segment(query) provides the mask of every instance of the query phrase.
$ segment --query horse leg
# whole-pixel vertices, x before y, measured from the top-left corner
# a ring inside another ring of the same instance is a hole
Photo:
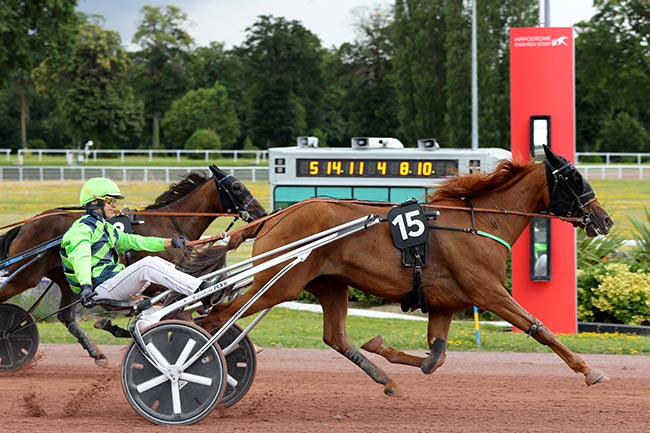
[[[323,309],[323,341],[328,345],[351,361],[360,368],[377,383],[384,385],[384,393],[389,396],[398,396],[402,394],[398,384],[382,370],[351,345],[347,336],[346,322],[348,303],[348,290],[346,285],[333,279],[325,278],[320,278],[309,283],[305,288],[317,298]]]
[[[96,344],[83,330],[76,321],[75,307],[67,307],[77,299],[67,284],[60,281],[55,281],[59,286],[61,291],[60,310],[56,316],[66,327],[69,333],[75,337],[81,345],[95,361],[97,365],[104,367],[108,367],[108,359],[99,348]]]
[[[392,363],[407,365],[418,367],[426,374],[431,374],[440,367],[444,363],[445,357],[446,341],[453,314],[445,314],[434,312],[429,312],[428,331],[428,338],[430,350],[430,354],[425,358],[405,353],[394,348],[383,344],[383,337],[377,336],[365,343],[361,348],[365,350],[380,355]]]
[[[589,365],[580,357],[559,341],[551,331],[516,302],[507,292],[502,286],[499,291],[506,295],[493,297],[488,303],[477,303],[476,305],[484,309],[491,311],[518,328],[525,331],[528,335],[533,337],[538,342],[547,346],[561,358],[573,371],[584,375],[587,386],[604,382],[609,379],[604,372]]]

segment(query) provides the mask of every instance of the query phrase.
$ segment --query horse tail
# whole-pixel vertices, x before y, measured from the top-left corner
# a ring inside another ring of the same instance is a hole
[[[13,228],[6,233],[0,237],[0,260],[5,260],[8,256],[8,251],[11,243],[17,236],[22,226],[18,226]]]
[[[197,249],[185,256],[177,266],[178,269],[193,276],[198,277],[222,269],[226,264],[226,254],[228,250],[227,246],[216,245],[201,249]]]

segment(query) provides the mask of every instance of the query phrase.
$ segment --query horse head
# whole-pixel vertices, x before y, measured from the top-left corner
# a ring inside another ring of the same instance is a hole
[[[613,224],[613,220],[599,202],[591,186],[568,160],[552,152],[548,146],[544,145],[547,184],[549,189],[550,205],[551,212],[559,216],[580,218],[573,224],[585,230],[588,236],[606,235],[609,231]]]
[[[266,209],[258,202],[245,185],[233,176],[214,165],[210,165],[208,169],[213,173],[222,205],[226,212],[237,213],[241,219],[247,222],[253,221],[267,215]]]

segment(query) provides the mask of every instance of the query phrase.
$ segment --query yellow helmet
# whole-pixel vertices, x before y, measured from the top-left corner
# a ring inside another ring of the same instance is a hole
[[[107,178],[101,177],[92,178],[87,181],[82,188],[80,194],[80,206],[84,206],[93,201],[105,197],[112,197],[118,199],[123,199],[124,197],[116,183]]]

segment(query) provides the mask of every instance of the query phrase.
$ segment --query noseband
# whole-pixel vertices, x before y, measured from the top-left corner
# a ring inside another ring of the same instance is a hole
[[[553,213],[559,216],[565,216],[570,217],[581,211],[582,214],[580,222],[585,226],[591,222],[590,213],[585,213],[584,207],[596,200],[595,194],[589,183],[585,181],[573,165],[568,161],[559,168],[554,168],[551,164],[548,159],[545,159],[546,172],[550,198],[550,208]],[[578,178],[579,182],[575,182]]]

